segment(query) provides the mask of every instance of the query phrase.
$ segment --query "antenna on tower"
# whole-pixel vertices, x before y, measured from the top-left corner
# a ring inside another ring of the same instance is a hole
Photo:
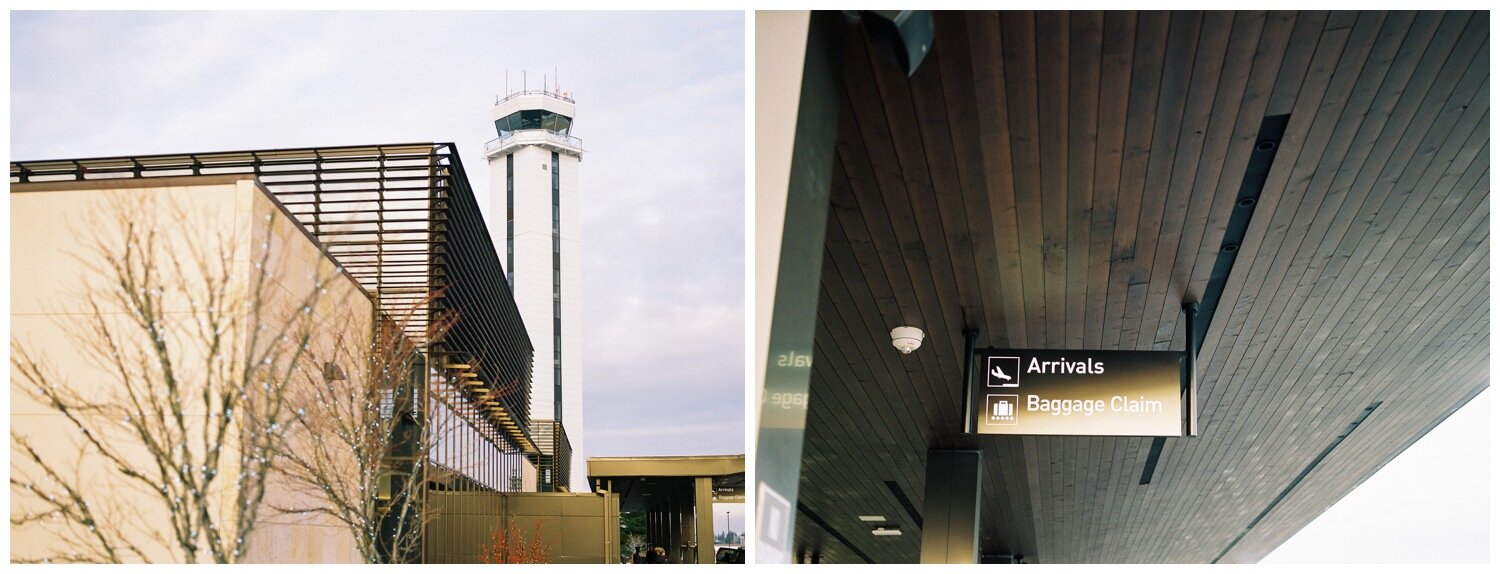
[[[508,97],[510,94],[508,79],[509,79],[508,74],[508,67],[505,71],[505,90]]]
[[[527,85],[526,78],[527,80],[527,73],[524,69],[523,72],[523,93],[526,89]]]

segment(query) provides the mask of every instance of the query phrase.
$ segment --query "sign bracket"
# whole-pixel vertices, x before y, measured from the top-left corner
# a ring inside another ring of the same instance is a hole
[[[1197,363],[1196,356],[1200,343],[1195,341],[1197,329],[1196,323],[1199,305],[1195,302],[1184,302],[1183,307],[1185,331],[1186,331],[1184,360],[1185,368],[1183,383],[1183,391],[1186,415],[1183,420],[1184,427],[1183,436],[1199,436],[1197,416]]]
[[[973,404],[974,386],[974,372],[975,352],[979,331],[974,328],[966,328],[964,332],[965,340],[965,347],[963,376],[964,418],[964,433],[974,433],[975,425]]]

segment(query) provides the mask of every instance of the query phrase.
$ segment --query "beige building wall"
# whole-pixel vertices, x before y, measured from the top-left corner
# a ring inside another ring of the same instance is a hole
[[[521,492],[534,492],[538,489],[537,478],[537,468],[531,457],[522,457],[521,468],[522,485]]]
[[[185,294],[168,291],[162,307],[168,348],[176,355],[187,397],[205,379],[207,354],[186,335],[205,318],[203,278],[229,274],[229,300],[244,296],[265,276],[263,312],[242,324],[244,336],[258,322],[269,332],[298,320],[298,313],[312,313],[311,347],[326,352],[331,345],[368,348],[374,304],[250,176],[202,176],[194,177],[12,184],[12,350],[23,349],[39,362],[57,384],[82,391],[102,402],[121,400],[120,375],[97,353],[87,353],[91,293],[105,321],[127,333],[130,319],[123,305],[97,295],[112,292],[103,254],[123,250],[116,240],[122,222],[158,234],[155,270],[167,286],[182,278]],[[125,561],[173,562],[182,560],[174,544],[169,543],[170,513],[157,493],[122,475],[85,446],[80,433],[53,408],[33,401],[13,367],[11,393],[11,433],[30,442],[49,463],[70,473],[69,481],[82,486],[99,521],[114,534],[140,548],[142,556],[122,556]],[[258,521],[241,562],[359,562],[349,531],[327,519],[280,516],[269,507],[316,505],[317,500],[277,487],[274,473]],[[60,520],[11,528],[11,561],[24,561],[73,553],[92,533]],[[223,440],[226,450],[214,493],[228,510],[233,478],[239,474],[236,436]],[[125,451],[133,464],[150,463],[151,457],[121,425],[99,424],[105,441]],[[12,488],[11,518],[39,513],[42,502]],[[200,402],[185,401],[183,412],[195,429],[217,415]],[[38,470],[12,440],[11,475],[37,476]],[[195,265],[194,254],[212,254],[207,273]],[[357,376],[358,365],[340,365],[351,376]],[[214,518],[222,524],[237,517],[225,515]],[[202,441],[187,440],[188,448],[200,448]],[[316,304],[302,308],[316,290]]]

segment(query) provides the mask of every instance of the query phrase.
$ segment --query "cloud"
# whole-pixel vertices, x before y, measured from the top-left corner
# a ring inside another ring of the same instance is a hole
[[[742,12],[377,13],[22,12],[12,15],[12,160],[423,141],[456,143],[482,208],[488,206],[488,169],[481,146],[495,136],[488,114],[495,95],[520,87],[524,69],[528,86],[555,85],[557,73],[579,101],[576,131],[588,149],[580,173],[582,189],[585,428],[584,455],[744,453],[744,30]]]

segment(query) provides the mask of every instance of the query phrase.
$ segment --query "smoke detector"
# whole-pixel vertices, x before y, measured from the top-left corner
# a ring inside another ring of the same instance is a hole
[[[922,330],[918,328],[909,326],[895,327],[891,332],[892,342],[894,347],[904,354],[908,354],[920,347],[925,335]]]

